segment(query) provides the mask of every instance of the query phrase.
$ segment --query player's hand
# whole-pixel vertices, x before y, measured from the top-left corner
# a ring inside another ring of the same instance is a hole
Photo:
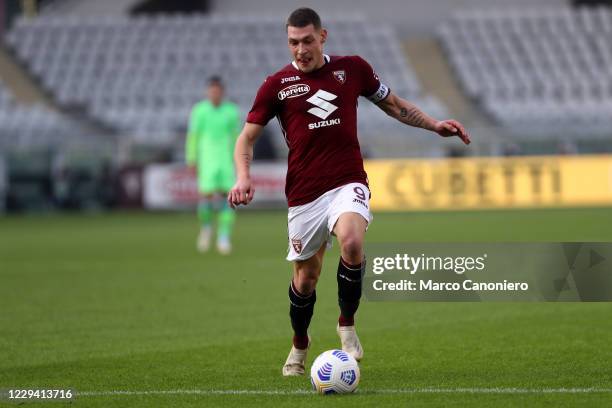
[[[234,209],[241,204],[245,205],[249,204],[252,200],[254,195],[254,189],[250,179],[242,180],[239,179],[234,186],[230,191],[227,199],[229,204],[232,209]]]
[[[443,137],[448,137],[457,136],[467,145],[471,143],[469,135],[461,123],[455,120],[451,119],[449,120],[439,121],[435,124],[434,131]]]

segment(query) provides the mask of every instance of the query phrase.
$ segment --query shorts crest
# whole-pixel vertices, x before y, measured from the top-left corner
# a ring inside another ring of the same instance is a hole
[[[302,243],[301,239],[293,239],[292,237],[291,242],[292,246],[296,253],[301,254],[302,250]]]

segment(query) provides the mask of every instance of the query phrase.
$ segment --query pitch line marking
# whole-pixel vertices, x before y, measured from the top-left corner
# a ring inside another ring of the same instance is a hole
[[[357,390],[356,394],[364,395],[387,394],[451,394],[455,393],[462,394],[582,394],[605,393],[612,393],[612,388],[506,388],[497,387],[493,388],[416,388],[394,389],[364,390]],[[206,396],[223,395],[265,395],[274,396],[279,395],[283,396],[300,395],[313,395],[315,392],[308,390],[243,390],[187,389],[178,389],[174,390],[143,390],[137,391],[123,390],[93,391],[75,392],[77,397],[115,396],[169,395],[202,395]]]

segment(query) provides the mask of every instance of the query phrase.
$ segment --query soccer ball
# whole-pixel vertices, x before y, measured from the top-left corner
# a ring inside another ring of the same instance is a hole
[[[360,370],[357,362],[352,356],[341,350],[329,350],[319,355],[315,360],[311,368],[311,382],[314,390],[321,394],[348,393],[355,391],[359,382],[360,376]]]

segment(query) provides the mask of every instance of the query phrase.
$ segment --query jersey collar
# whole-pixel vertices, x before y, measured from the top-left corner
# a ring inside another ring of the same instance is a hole
[[[324,58],[324,64],[321,68],[326,64],[330,62],[330,56],[326,54],[323,54]],[[300,71],[296,61],[294,59],[291,64],[292,64],[293,67],[299,71]]]

